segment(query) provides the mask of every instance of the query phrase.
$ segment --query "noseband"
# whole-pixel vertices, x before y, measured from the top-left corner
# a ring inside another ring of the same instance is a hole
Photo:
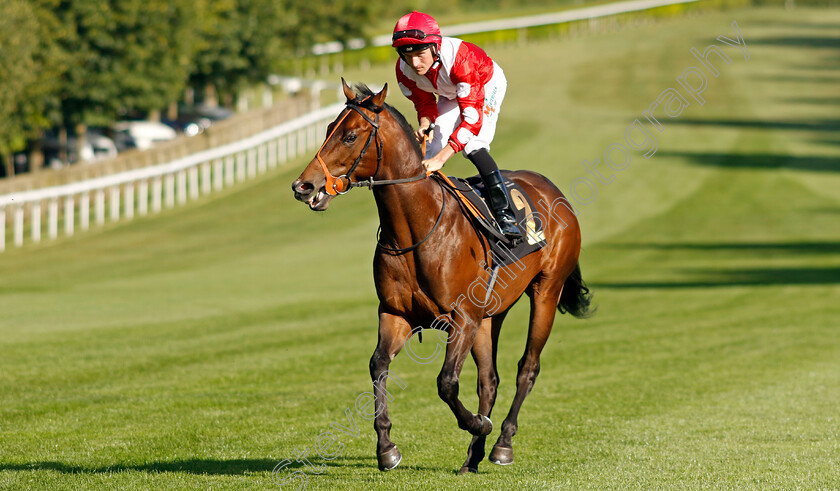
[[[347,111],[338,121],[316,154],[317,159],[321,166],[326,178],[326,193],[332,196],[345,194],[355,187],[367,187],[372,189],[374,185],[398,184],[421,180],[427,177],[425,172],[417,176],[409,178],[388,180],[374,180],[382,160],[383,150],[383,144],[378,134],[379,128],[379,116],[383,108],[378,108],[378,110],[370,109],[376,116],[372,119],[362,111],[360,105],[372,97],[369,96],[360,102],[353,100],[346,103],[347,108],[358,113],[361,117],[371,125],[372,129],[359,155],[346,173],[339,176],[333,176],[321,156],[321,152],[341,124],[352,111]],[[377,165],[375,171],[367,181],[352,181],[351,177],[362,160],[372,141],[376,141],[377,159]]]

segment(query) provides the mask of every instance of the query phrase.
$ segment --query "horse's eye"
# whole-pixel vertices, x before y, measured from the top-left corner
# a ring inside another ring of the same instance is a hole
[[[354,133],[350,133],[346,135],[345,134],[343,141],[343,142],[347,144],[351,144],[356,141],[357,137],[358,136]]]

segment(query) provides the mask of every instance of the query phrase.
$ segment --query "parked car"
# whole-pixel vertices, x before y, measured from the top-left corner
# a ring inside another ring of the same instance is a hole
[[[93,153],[93,157],[91,160],[95,161],[108,159],[116,157],[118,153],[118,150],[114,141],[101,133],[89,131],[86,136],[87,142],[90,146]]]
[[[215,107],[201,105],[197,106],[180,106],[179,111],[178,118],[174,120],[168,119],[163,119],[161,121],[188,136],[194,136],[208,129],[215,122],[229,118],[235,114],[233,110],[223,107]]]
[[[134,140],[128,132],[123,132],[114,130],[112,132],[114,141],[117,148],[118,152],[122,152],[133,149],[137,148],[136,142]]]
[[[65,160],[61,159],[62,150],[59,138],[53,134],[46,136],[41,142],[41,147],[44,154],[44,161],[46,166],[54,168],[60,168],[80,161],[91,162],[113,158],[117,156],[118,152],[115,142],[106,136],[96,131],[87,131],[85,138],[85,143],[81,149],[81,155],[78,155],[78,146],[76,137],[68,137],[64,150]]]
[[[151,121],[122,121],[114,124],[114,129],[121,141],[121,146],[131,147],[131,145],[138,149],[142,150],[150,148],[156,143],[173,140],[177,137],[176,131],[171,127],[162,123]]]

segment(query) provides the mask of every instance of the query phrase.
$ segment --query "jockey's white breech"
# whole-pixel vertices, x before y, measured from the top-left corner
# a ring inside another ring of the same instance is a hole
[[[463,153],[467,155],[482,148],[489,150],[495,134],[498,118],[503,100],[506,92],[507,82],[501,67],[494,62],[494,73],[490,81],[484,86],[485,98],[483,110],[483,121],[479,134],[468,142],[465,147]],[[437,106],[439,114],[435,122],[436,127],[432,139],[427,146],[425,158],[433,158],[447,143],[452,133],[461,123],[461,116],[457,100],[449,99],[439,96]]]

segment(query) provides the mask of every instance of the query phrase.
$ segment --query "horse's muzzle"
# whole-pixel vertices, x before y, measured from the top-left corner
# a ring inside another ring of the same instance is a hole
[[[297,200],[308,204],[311,210],[316,211],[326,211],[333,196],[328,195],[323,186],[316,190],[316,186],[309,182],[298,179],[292,183],[292,189]]]

